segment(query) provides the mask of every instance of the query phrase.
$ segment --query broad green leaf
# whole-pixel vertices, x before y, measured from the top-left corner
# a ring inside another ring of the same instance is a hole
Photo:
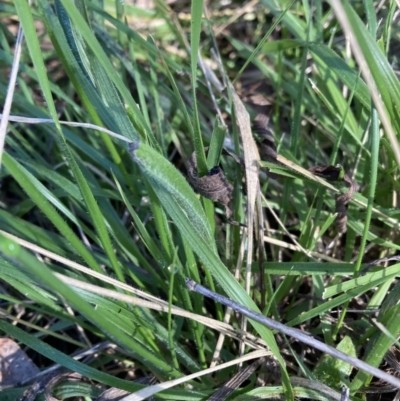
[[[339,391],[343,385],[348,385],[348,378],[350,375],[353,367],[343,361],[328,355],[324,355],[319,361],[313,372],[316,378],[323,383]],[[343,352],[348,355],[356,357],[356,348],[354,342],[349,336],[345,336],[335,348]]]

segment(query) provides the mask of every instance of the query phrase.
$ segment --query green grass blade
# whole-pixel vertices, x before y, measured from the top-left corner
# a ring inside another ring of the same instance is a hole
[[[79,254],[85,261],[88,265],[98,272],[102,271],[100,267],[92,256],[72,230],[65,222],[45,197],[38,189],[35,184],[36,179],[29,173],[9,155],[5,152],[3,161],[6,168],[29,196],[60,232],[75,248]]]
[[[193,113],[193,142],[197,160],[197,169],[200,176],[204,175],[208,172],[207,167],[200,125],[197,102],[197,96],[196,92],[197,88],[197,67],[201,26],[203,10],[203,0],[191,1],[191,46],[190,50],[191,56],[191,69],[192,91]]]
[[[221,121],[218,115],[215,120],[214,125],[213,131],[207,156],[207,166],[209,170],[215,166],[219,164],[224,141],[226,132],[227,132],[227,128],[225,124]]]
[[[0,322],[0,330],[15,338],[19,341],[38,353],[63,366],[74,372],[79,372],[84,376],[113,387],[124,389],[133,392],[143,388],[141,385],[117,378],[113,375],[110,375],[93,368],[66,355],[60,351],[40,340],[34,336],[29,334],[17,327],[6,322],[2,319]]]
[[[366,61],[370,72],[372,75],[380,95],[390,119],[390,123],[396,132],[400,132],[400,118],[399,114],[400,106],[400,83],[387,59],[369,31],[368,31],[359,17],[346,0],[343,4],[346,14],[359,46]],[[392,137],[388,129],[389,138],[399,163],[400,153],[400,147],[397,138]],[[383,119],[383,115],[379,116]]]
[[[116,88],[126,101],[133,112],[135,118],[134,123],[135,127],[140,134],[142,138],[147,138],[148,131],[150,131],[136,103],[122,81],[118,74],[115,74],[115,70],[107,56],[83,17],[73,3],[64,0],[60,0],[75,26],[79,27],[80,34],[84,38],[87,45],[91,50],[103,68],[108,78],[112,81]],[[134,133],[129,131],[122,133],[135,140]]]
[[[355,275],[359,273],[367,240],[367,238],[370,227],[372,216],[372,209],[374,204],[375,192],[377,187],[379,156],[380,138],[378,114],[376,110],[373,107],[371,110],[372,114],[371,118],[370,137],[370,151],[371,155],[370,170],[369,168],[370,173],[368,185],[369,189],[368,196],[368,202],[365,215],[364,225],[364,229],[359,250],[359,256],[355,268]]]
[[[173,166],[160,155],[145,144],[133,146],[133,158],[153,188],[167,212],[173,220],[188,243],[217,281],[227,295],[232,299],[257,311],[257,306],[235,279],[218,257],[212,232],[200,203],[184,178]],[[287,375],[284,362],[271,331],[258,323],[252,322],[253,326],[267,343],[281,364],[283,373]]]
[[[83,315],[86,319],[94,324],[111,339],[132,352],[144,363],[150,363],[160,374],[164,372],[175,377],[181,377],[180,373],[170,367],[165,361],[138,342],[131,334],[126,332],[121,325],[117,323],[118,317],[115,313],[108,316],[103,311],[92,306],[92,303],[83,298],[80,294],[69,286],[65,284],[48,269],[46,265],[40,263],[37,259],[14,242],[2,236],[0,238],[0,251],[11,261],[17,261],[19,265],[23,267],[39,279],[39,281],[49,288],[55,293],[60,295],[72,306]],[[117,320],[113,322],[115,317]]]

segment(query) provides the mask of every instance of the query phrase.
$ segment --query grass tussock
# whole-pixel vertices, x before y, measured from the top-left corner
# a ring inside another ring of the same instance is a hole
[[[32,5],[21,0],[1,2],[0,93],[3,108],[0,129],[1,184],[0,201],[0,251],[1,309],[0,332],[22,346],[40,370],[48,373],[56,363],[61,366],[45,379],[29,375],[1,388],[8,400],[18,399],[34,381],[60,399],[98,400],[106,389],[122,399],[217,400],[299,399],[324,400],[393,400],[399,393],[399,263],[398,167],[400,163],[400,84],[398,79],[399,13],[397,2],[278,2],[266,0],[260,2],[144,1],[137,2],[37,1]],[[188,289],[187,277],[245,307],[294,329],[287,335],[222,305]]]

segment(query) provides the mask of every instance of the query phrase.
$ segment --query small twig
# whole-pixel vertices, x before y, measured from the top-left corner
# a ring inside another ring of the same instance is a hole
[[[391,257],[386,257],[375,260],[367,265],[360,273],[360,276],[365,275],[370,269],[370,268],[383,262],[394,261],[399,261],[400,259],[400,255],[396,255]]]
[[[350,399],[349,397],[350,389],[346,387],[343,387],[341,393],[341,401],[349,401]]]
[[[251,319],[260,323],[274,330],[277,330],[302,342],[343,361],[351,365],[383,380],[399,388],[400,388],[400,380],[368,364],[363,361],[348,355],[315,339],[314,338],[295,328],[289,327],[235,302],[219,294],[214,292],[190,279],[186,279],[186,285],[189,290],[193,291],[210,298],[243,314]]]

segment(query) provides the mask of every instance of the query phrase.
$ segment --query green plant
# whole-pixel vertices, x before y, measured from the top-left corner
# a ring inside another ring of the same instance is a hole
[[[397,4],[392,0],[376,11],[373,1],[353,6],[346,2],[289,2],[283,6],[272,0],[264,0],[241,18],[242,5],[231,3],[238,19],[230,20],[225,8],[197,1],[181,14],[160,0],[150,10],[119,2],[55,1],[39,0],[32,9],[26,1],[2,2],[2,70],[9,68],[18,49],[23,49],[16,86],[5,73],[0,79],[2,101],[14,91],[11,109],[4,108],[2,121],[10,114],[8,132],[1,122],[2,186],[0,216],[0,277],[7,291],[0,295],[5,304],[0,330],[53,362],[103,384],[134,392],[144,386],[110,373],[116,367],[154,375],[167,388],[156,397],[174,399],[204,399],[236,373],[234,365],[261,356],[277,361],[281,378],[272,386],[254,389],[244,385],[231,396],[239,400],[269,397],[332,399],[344,384],[358,397],[373,378],[365,372],[354,373],[350,366],[316,354],[310,359],[301,354],[310,350],[292,345],[261,324],[232,316],[232,325],[221,324],[225,311],[220,304],[207,304],[201,296],[187,292],[185,277],[201,282],[241,304],[292,326],[304,325],[327,344],[348,350],[377,368],[400,333],[397,296],[399,264],[362,275],[363,264],[399,251],[397,198],[398,184],[400,87],[391,63],[398,62],[389,45],[398,45],[398,32],[392,21]],[[187,181],[185,164],[195,151],[199,177],[220,164],[232,186],[232,219],[227,222],[220,204],[198,196]],[[349,203],[346,236],[337,232],[334,223],[335,200],[332,195],[345,189],[316,177],[306,169],[316,165],[338,164],[362,186]],[[263,98],[279,156],[275,162],[261,162],[250,124],[261,104],[252,102],[253,91]],[[92,364],[80,362],[48,344],[62,332],[74,332],[63,339],[70,349],[87,349],[95,342],[110,341],[118,347],[113,357],[104,352]],[[73,395],[98,396],[92,385],[59,385],[60,398]],[[378,329],[366,315],[346,322],[357,299],[366,310],[378,311]],[[13,49],[12,16],[17,15],[26,40]],[[211,376],[201,372],[217,357],[228,363]],[[26,312],[19,326],[11,325],[17,306]],[[345,52],[345,35],[351,35],[355,58]],[[281,178],[271,180],[264,174],[266,166]],[[334,390],[330,393],[314,384],[317,379]],[[251,34],[234,31],[244,23]],[[33,314],[35,327],[26,326],[29,314]],[[54,320],[44,333],[39,325]],[[298,368],[306,381],[295,381]],[[365,333],[361,340],[351,333]],[[222,36],[217,30],[227,24]]]

